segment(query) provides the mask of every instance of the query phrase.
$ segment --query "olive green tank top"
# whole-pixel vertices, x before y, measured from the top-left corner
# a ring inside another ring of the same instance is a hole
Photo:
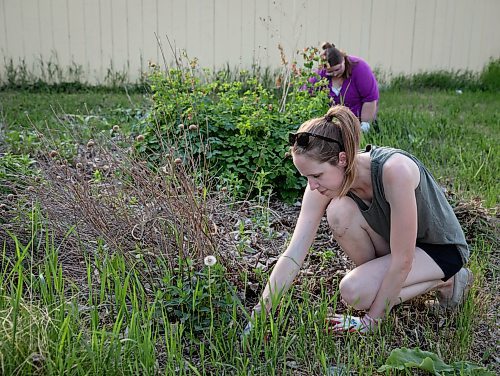
[[[420,182],[415,191],[418,221],[417,242],[432,244],[456,244],[464,263],[469,259],[469,249],[463,231],[451,206],[448,202],[441,187],[437,183],[430,173],[417,158],[402,150],[384,147],[379,147],[368,145],[365,152],[370,152],[371,162],[371,178],[373,189],[373,196],[370,207],[352,192],[348,192],[348,196],[356,202],[368,224],[389,243],[390,236],[390,228],[391,208],[385,197],[382,176],[383,166],[387,159],[396,153],[404,154],[416,163],[420,171]]]

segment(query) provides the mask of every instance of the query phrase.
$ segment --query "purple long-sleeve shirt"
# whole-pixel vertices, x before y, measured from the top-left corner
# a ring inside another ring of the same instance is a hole
[[[348,57],[352,64],[352,73],[350,77],[344,80],[338,96],[332,89],[332,78],[326,75],[326,69],[321,69],[317,71],[317,75],[309,78],[309,83],[314,84],[323,78],[327,78],[329,82],[328,86],[329,90],[329,94],[335,104],[340,104],[349,107],[352,112],[359,118],[361,117],[361,110],[364,103],[374,101],[379,99],[379,93],[377,81],[369,65],[361,58],[353,56]]]

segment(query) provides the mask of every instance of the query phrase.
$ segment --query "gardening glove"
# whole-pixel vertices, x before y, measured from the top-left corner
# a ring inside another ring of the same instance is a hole
[[[242,338],[244,338],[250,334],[252,329],[253,329],[253,325],[251,321],[249,321],[245,327],[241,335]]]
[[[251,315],[251,317],[244,329],[241,335],[241,339],[242,339],[249,335],[252,330],[254,325],[253,323],[255,319],[256,315],[258,315],[259,314],[261,310],[261,306],[259,302],[253,309]]]
[[[332,317],[327,318],[328,326],[328,330],[329,330],[335,333],[352,332],[363,333],[367,333],[371,331],[375,328],[376,324],[374,320],[366,317],[368,316],[361,317],[351,316],[347,315],[336,314]]]
[[[365,121],[362,121],[360,125],[361,125],[361,129],[363,133],[367,133],[370,129],[370,123]]]

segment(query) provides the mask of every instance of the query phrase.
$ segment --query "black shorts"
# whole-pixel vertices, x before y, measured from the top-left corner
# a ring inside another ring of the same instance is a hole
[[[417,243],[416,246],[420,248],[430,256],[442,270],[444,273],[444,278],[441,279],[444,281],[446,281],[458,272],[462,268],[463,264],[462,258],[456,245],[452,244],[437,244]]]

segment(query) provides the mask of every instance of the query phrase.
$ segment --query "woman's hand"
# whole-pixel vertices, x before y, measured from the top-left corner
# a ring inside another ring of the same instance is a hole
[[[260,302],[252,309],[252,312],[250,316],[250,319],[244,329],[241,335],[242,339],[250,334],[253,328],[256,316],[258,316],[260,313],[262,309]]]
[[[252,321],[248,321],[248,322],[243,331],[241,335],[241,338],[244,338],[250,334],[253,328],[253,326]]]
[[[328,330],[336,333],[351,332],[366,333],[374,331],[379,325],[380,319],[373,319],[367,314],[362,317],[338,314],[334,314],[336,315],[327,318]]]

